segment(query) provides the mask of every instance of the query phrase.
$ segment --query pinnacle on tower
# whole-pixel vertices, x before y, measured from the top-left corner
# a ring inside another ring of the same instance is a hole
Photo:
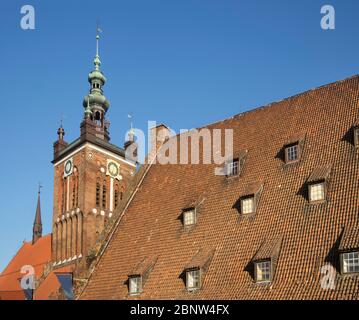
[[[39,185],[38,198],[37,206],[34,223],[33,226],[33,233],[32,244],[35,244],[42,236],[42,229],[41,210],[40,196],[41,192],[41,185]]]

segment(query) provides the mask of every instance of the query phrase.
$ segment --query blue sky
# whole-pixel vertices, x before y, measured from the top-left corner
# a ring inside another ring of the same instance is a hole
[[[79,135],[79,127],[82,117],[82,100],[88,89],[87,76],[92,67],[92,60],[95,53],[95,30],[98,19],[103,30],[100,50],[103,70],[108,79],[104,92],[112,104],[109,113],[112,142],[122,146],[128,125],[127,113],[133,113],[135,120],[135,126],[146,130],[148,119],[165,123],[174,129],[199,127],[312,88],[357,74],[359,70],[359,2],[355,0],[338,1],[292,0],[129,0],[75,1],[1,0],[0,5],[0,65],[1,118],[0,134],[2,138],[0,164],[2,171],[0,189],[0,271],[4,268],[25,239],[30,240],[35,211],[38,181],[43,183],[42,204],[44,234],[51,231],[53,191],[52,143],[56,140],[56,131],[63,113],[67,140],[71,141]],[[336,31],[325,31],[320,28],[320,9],[323,4],[332,4],[336,10]],[[23,31],[20,27],[20,7],[26,4],[34,5],[36,12],[36,30]]]

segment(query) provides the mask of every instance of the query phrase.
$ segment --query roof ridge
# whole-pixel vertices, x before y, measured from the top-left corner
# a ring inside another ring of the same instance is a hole
[[[279,103],[290,100],[309,93],[315,91],[331,86],[337,84],[339,84],[352,79],[359,78],[359,74],[355,74],[355,75],[349,77],[343,78],[345,79],[335,81],[306,90],[298,93],[291,96],[286,97],[282,99],[258,106],[243,112],[235,114],[227,118],[204,125],[195,129],[201,129],[206,128],[206,127],[215,125],[244,115],[250,113],[266,108],[267,108]]]

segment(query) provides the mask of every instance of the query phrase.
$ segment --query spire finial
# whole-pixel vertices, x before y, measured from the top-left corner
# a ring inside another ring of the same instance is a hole
[[[132,114],[128,114],[128,118],[130,123],[130,129],[128,134],[129,136],[129,141],[133,142],[134,140],[135,133],[133,127],[133,116]]]
[[[97,24],[96,35],[96,55],[94,60],[95,70],[100,70],[101,60],[100,62],[99,51],[99,47],[100,33],[102,33],[102,31],[99,26],[99,24]]]
[[[41,190],[43,187],[40,181],[38,184],[38,194],[40,195],[41,194]]]
[[[96,56],[99,56],[99,47],[100,33],[102,33],[102,31],[99,26],[99,23],[97,23],[96,36]]]

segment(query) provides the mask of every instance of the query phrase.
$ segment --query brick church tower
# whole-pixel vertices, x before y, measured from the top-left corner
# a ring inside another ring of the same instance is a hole
[[[99,42],[99,34],[96,38],[96,55],[94,59],[94,70],[89,74],[90,92],[83,100],[84,116],[81,126],[81,136],[70,144],[64,140],[65,132],[62,126],[58,129],[58,139],[54,144],[54,195],[52,245],[52,259],[54,267],[63,266],[74,263],[84,265],[87,256],[96,242],[97,238],[113,215],[116,209],[121,203],[126,187],[136,172],[136,163],[126,159],[124,149],[110,143],[109,122],[105,117],[110,105],[103,92],[106,79],[100,68],[101,64],[98,48]],[[127,141],[126,146],[130,145]]]

